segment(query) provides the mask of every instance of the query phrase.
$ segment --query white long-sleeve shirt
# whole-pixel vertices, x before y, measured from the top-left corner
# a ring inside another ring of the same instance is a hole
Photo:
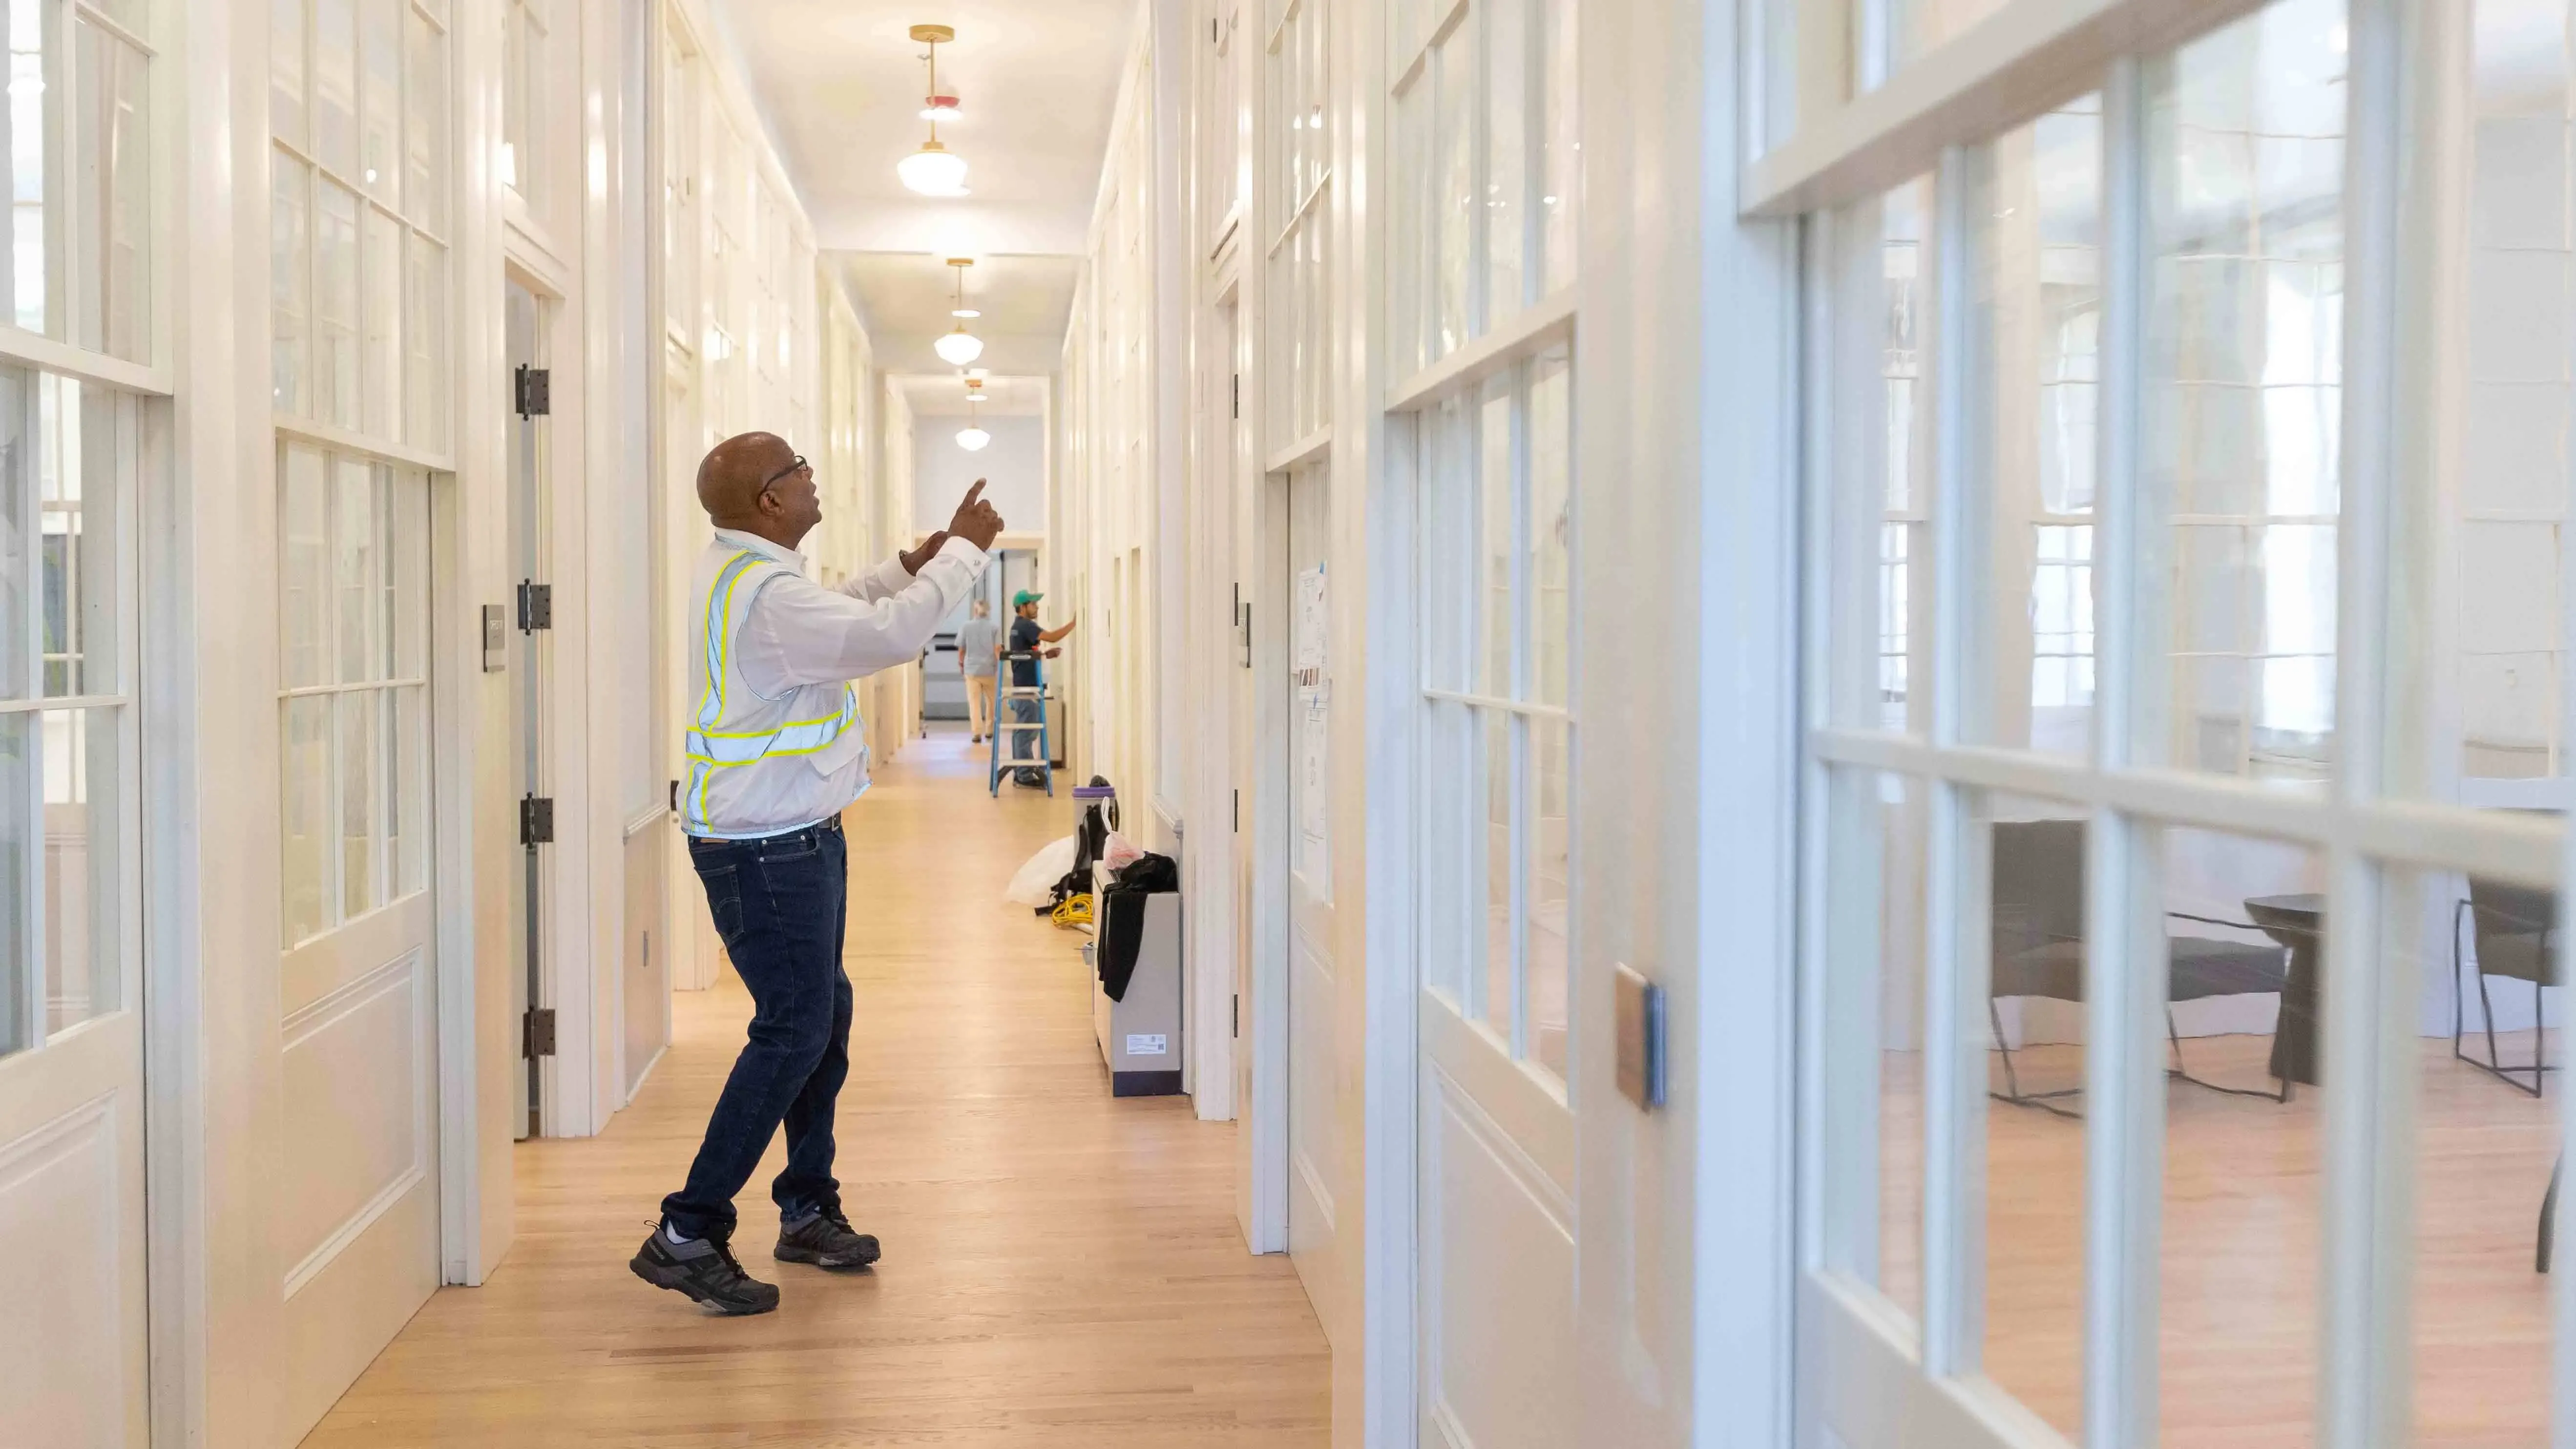
[[[693,700],[707,700],[709,593],[726,565],[744,552],[779,565],[747,600],[731,604],[732,636],[721,653],[735,679],[763,701],[780,702],[802,688],[840,685],[918,659],[942,620],[967,596],[987,561],[982,549],[952,537],[915,577],[893,558],[833,589],[809,580],[804,555],[753,534],[718,528],[701,560],[693,590]],[[853,725],[822,749],[724,767],[717,786],[698,793],[704,819],[684,819],[691,833],[718,838],[749,838],[797,830],[837,815],[867,788],[867,757],[862,726]]]

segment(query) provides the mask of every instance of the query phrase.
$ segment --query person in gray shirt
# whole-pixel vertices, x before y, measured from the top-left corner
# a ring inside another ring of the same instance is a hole
[[[972,603],[972,618],[958,630],[958,645],[970,708],[970,727],[974,743],[980,743],[993,729],[999,637],[998,627],[989,616],[989,602],[979,596]]]

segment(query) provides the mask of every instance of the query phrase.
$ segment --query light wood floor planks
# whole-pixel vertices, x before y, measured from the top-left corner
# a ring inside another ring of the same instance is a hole
[[[2293,1449],[2315,1443],[2325,1132],[2333,1081],[2283,1104],[2173,1084],[2167,1091],[2158,1358],[2163,1444],[2191,1449]],[[2533,1271],[2538,1213],[2556,1155],[2560,1076],[2538,1101],[2454,1060],[2448,1039],[2423,1040],[2414,1242],[2413,1439],[2429,1449],[2525,1449],[2548,1442],[2551,1280]],[[1984,1368],[1996,1382],[2073,1439],[2082,1413],[2084,1123],[1994,1101],[1988,1104]],[[1882,1283],[1908,1313],[1920,1312],[1921,1184],[1919,1058],[1896,1052],[1883,1059]],[[2268,1036],[2194,1038],[2185,1047],[2194,1073],[2231,1086],[2264,1087]],[[2048,1045],[2015,1054],[2025,1089],[2048,1090],[2083,1081],[2083,1048]],[[2529,1032],[2504,1037],[2505,1061],[2531,1060]],[[2574,1247],[2557,1271],[2576,1271]]]
[[[684,1171],[749,1013],[739,983],[677,996],[675,1044],[637,1099],[599,1139],[523,1144],[516,1158],[519,1238],[487,1287],[441,1291],[304,1442],[315,1449],[429,1445],[817,1449],[872,1445],[1154,1449],[1326,1444],[1327,1345],[1287,1259],[1246,1253],[1232,1213],[1234,1128],[1195,1121],[1184,1098],[1113,1101],[1089,1030],[1087,985],[1071,938],[997,897],[1012,868],[1072,821],[1069,795],[988,797],[961,735],[916,742],[849,814],[853,879],[848,966],[857,994],[851,1076],[839,1104],[839,1169],[853,1222],[885,1240],[887,1259],[872,1276],[840,1277],[769,1260],[776,1218],[765,1194],[780,1148],[742,1197],[738,1251],[754,1274],[782,1285],[783,1307],[759,1319],[719,1320],[633,1278],[624,1264]]]

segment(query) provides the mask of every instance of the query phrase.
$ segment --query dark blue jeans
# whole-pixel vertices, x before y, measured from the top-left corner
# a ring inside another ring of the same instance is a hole
[[[707,894],[714,925],[756,1006],[745,1045],[722,1091],[684,1189],[663,1200],[663,1217],[683,1236],[729,1238],[737,1219],[732,1200],[748,1181],[783,1120],[789,1159],[771,1192],[785,1219],[839,1205],[833,1130],[835,1100],[846,1076],[853,996],[842,962],[847,887],[846,842],[836,820],[785,834],[744,841],[691,840],[691,858]]]

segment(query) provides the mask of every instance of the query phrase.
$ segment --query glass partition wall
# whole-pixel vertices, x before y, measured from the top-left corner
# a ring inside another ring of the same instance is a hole
[[[2126,24],[2085,28],[2033,0],[1782,0],[1760,7],[1745,207],[1798,220],[1803,247],[1808,624],[1800,1397],[1809,1432],[1843,1444],[2546,1443],[2556,1385],[2576,1383],[2552,1309],[2558,1045],[2571,356],[2570,7],[2562,0],[2279,0],[2208,7],[2114,3]]]

